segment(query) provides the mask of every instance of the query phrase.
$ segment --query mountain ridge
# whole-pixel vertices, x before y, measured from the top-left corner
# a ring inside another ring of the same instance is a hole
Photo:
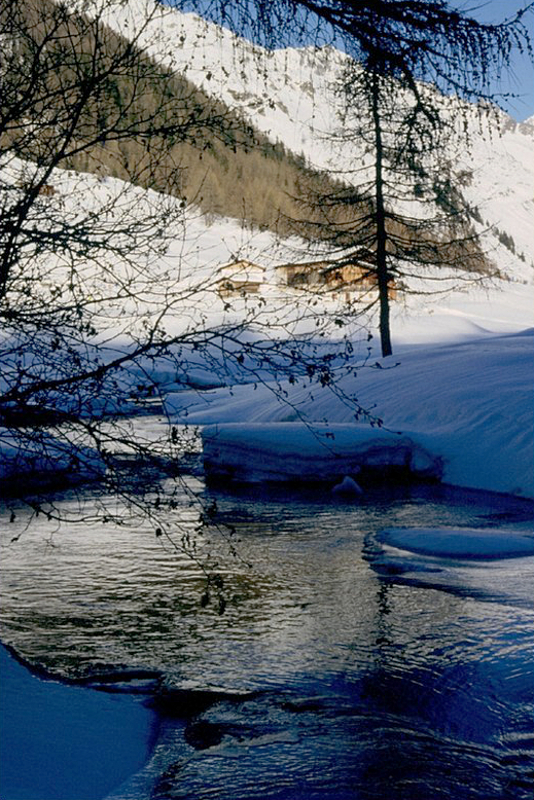
[[[246,224],[283,234],[296,233],[316,239],[322,212],[310,202],[303,212],[303,199],[353,183],[354,166],[372,172],[372,158],[357,141],[341,142],[338,135],[343,126],[345,103],[335,90],[340,71],[351,59],[330,45],[318,48],[312,46],[268,50],[192,13],[182,13],[151,0],[72,0],[62,6],[85,15],[102,12],[102,20],[113,35],[132,40],[142,31],[139,43],[144,53],[199,96],[192,101],[222,117],[230,115],[221,130],[222,138],[181,144],[176,153],[176,168],[182,170],[181,195],[205,214],[234,217]],[[454,189],[461,192],[473,211],[471,223],[482,237],[483,247],[498,267],[498,271],[518,280],[532,281],[534,252],[532,231],[534,177],[531,158],[534,124],[513,122],[505,113],[493,109],[490,115],[461,101],[436,95],[436,101],[453,110],[468,110],[471,141],[467,148],[459,137],[451,151],[442,154],[454,177]],[[70,168],[96,171],[90,155],[85,162],[68,164]],[[418,202],[418,213],[424,215],[430,206],[425,197]],[[120,165],[111,175],[128,180],[128,175]],[[136,162],[126,146],[121,160]],[[165,192],[165,186],[154,183],[149,187]],[[425,92],[437,92],[431,87],[422,85]],[[364,194],[359,201],[365,211]],[[179,89],[183,95],[190,89]]]
[[[290,151],[302,156],[311,168],[334,172],[337,179],[350,182],[349,169],[355,153],[330,146],[327,141],[341,112],[332,91],[338,69],[350,58],[331,46],[268,50],[190,12],[183,13],[150,0],[127,0],[114,15],[111,11],[105,16],[106,24],[127,36],[157,6],[155,19],[146,43],[148,53],[242,115],[273,142],[280,142]],[[518,124],[502,110],[492,108],[489,115],[461,100],[441,96],[440,102],[451,104],[451,114],[467,108],[470,143],[468,151],[459,139],[455,146],[460,152],[453,170],[456,176],[465,176],[462,190],[467,201],[478,208],[478,233],[491,228],[491,233],[484,233],[484,245],[502,269],[517,279],[531,281],[534,276],[534,237],[531,232],[534,215],[534,173],[532,162],[534,127],[530,119]]]

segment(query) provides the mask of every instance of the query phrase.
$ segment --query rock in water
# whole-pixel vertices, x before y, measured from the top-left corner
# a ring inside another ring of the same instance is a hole
[[[335,485],[332,489],[332,493],[338,497],[351,498],[362,496],[363,492],[362,488],[358,485],[354,479],[349,476],[345,476],[341,482],[341,483]]]

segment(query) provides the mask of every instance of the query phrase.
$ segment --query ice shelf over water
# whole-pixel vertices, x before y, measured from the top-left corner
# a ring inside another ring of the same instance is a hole
[[[440,459],[432,456],[410,437],[355,424],[315,425],[308,427],[301,423],[282,422],[262,424],[232,424],[207,426],[202,433],[205,467],[209,475],[247,482],[276,481],[330,481],[334,483],[345,476],[358,475],[361,471],[392,467],[404,469],[414,476],[440,478],[442,470]]]
[[[436,558],[482,560],[490,559],[494,560],[530,556],[534,556],[534,535],[516,531],[506,530],[462,528],[455,529],[447,528],[390,528],[382,531],[378,537],[381,542],[399,549]]]

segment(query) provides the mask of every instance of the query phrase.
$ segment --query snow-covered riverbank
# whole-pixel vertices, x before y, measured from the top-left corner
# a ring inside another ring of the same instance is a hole
[[[534,498],[534,466],[533,461],[534,411],[531,392],[534,385],[534,343],[531,308],[532,286],[505,283],[488,294],[476,289],[469,295],[453,295],[425,309],[394,310],[395,352],[393,358],[381,359],[375,349],[367,353],[367,341],[354,341],[354,373],[345,370],[334,390],[302,375],[295,380],[274,380],[264,371],[253,384],[256,370],[240,374],[236,368],[225,376],[229,385],[209,390],[184,390],[171,382],[164,365],[152,364],[153,380],[160,383],[165,410],[174,423],[204,426],[205,463],[211,473],[244,481],[322,480],[335,482],[345,474],[356,476],[365,465],[406,466],[418,477],[434,477],[452,485]],[[28,473],[32,450],[14,453],[11,433],[2,434],[0,473],[11,480],[17,463],[22,475]],[[65,446],[60,443],[56,464],[53,447],[32,467],[45,473],[66,471],[70,463]],[[214,372],[195,355],[199,383],[208,382]],[[100,460],[83,451],[92,478]],[[77,453],[76,468],[70,471],[77,481],[85,476]],[[355,420],[357,406],[371,412]],[[136,381],[135,369],[129,379]]]
[[[142,766],[149,754],[157,720],[155,713],[142,705],[140,698],[132,695],[111,694],[66,684],[32,674],[0,645],[0,666],[2,677],[0,688],[1,711],[0,720],[0,796],[6,800],[100,800]]]
[[[339,447],[348,458],[352,444],[353,466],[357,466],[363,437],[368,444],[386,438],[400,443],[407,437],[420,450],[442,464],[442,481],[457,486],[534,497],[533,430],[534,342],[531,311],[532,287],[515,285],[499,294],[476,291],[469,296],[457,295],[435,306],[432,313],[407,315],[397,320],[399,342],[393,359],[371,358],[356,374],[340,379],[341,397],[308,381],[238,385],[209,392],[182,392],[170,395],[166,407],[175,420],[209,426],[204,435],[209,467],[220,474],[235,472],[240,479],[286,479],[325,479],[328,469],[325,463],[330,453],[332,478],[339,474]],[[356,397],[358,404],[382,421],[385,431],[354,420],[354,407],[346,402],[345,397]],[[394,445],[383,456],[383,464],[397,463]]]

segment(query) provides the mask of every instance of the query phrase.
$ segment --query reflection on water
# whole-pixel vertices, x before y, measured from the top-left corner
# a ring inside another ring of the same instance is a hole
[[[522,530],[529,505],[492,496],[441,489],[405,489],[368,495],[358,504],[335,503],[326,492],[216,495],[220,518],[235,527],[239,559],[221,561],[227,587],[228,610],[219,617],[210,606],[201,609],[202,573],[147,530],[110,528],[95,523],[46,534],[46,522],[10,544],[14,526],[3,526],[1,636],[27,658],[65,675],[85,675],[127,666],[161,671],[168,687],[220,687],[227,691],[255,690],[248,699],[221,700],[183,725],[170,712],[148,769],[113,797],[196,798],[386,798],[396,800],[531,798],[534,791],[531,771],[534,752],[534,602],[528,603],[534,574],[534,558],[506,561],[506,575],[495,565],[448,565],[447,581],[431,583],[402,574],[381,574],[373,568],[376,533],[385,526],[472,526],[505,523]],[[217,555],[217,537],[207,529],[202,547]]]

